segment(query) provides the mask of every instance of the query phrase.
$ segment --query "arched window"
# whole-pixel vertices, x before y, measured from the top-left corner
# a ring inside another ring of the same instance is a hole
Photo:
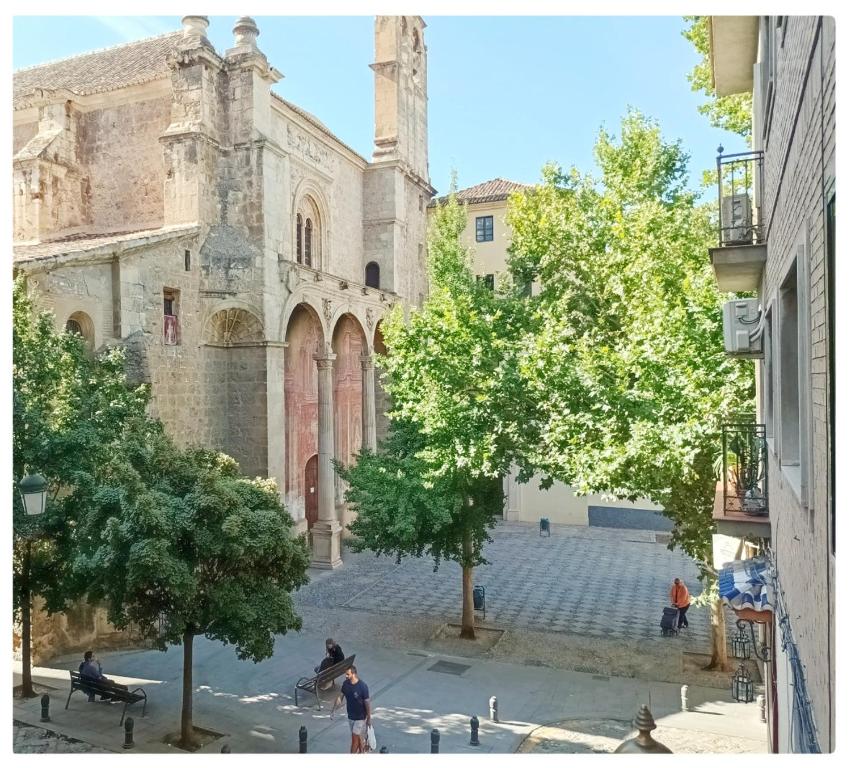
[[[365,285],[369,287],[376,288],[380,288],[380,267],[375,261],[367,263],[365,270]]]
[[[304,262],[306,266],[312,266],[312,243],[313,225],[311,219],[307,218],[305,223],[304,232]]]
[[[77,334],[83,338],[87,351],[92,352],[94,348],[94,325],[89,315],[81,311],[77,311],[72,314],[66,322],[65,327],[66,332],[70,333]]]
[[[298,213],[296,219],[296,254],[298,263],[302,263],[303,259],[302,232],[302,217],[300,213]]]

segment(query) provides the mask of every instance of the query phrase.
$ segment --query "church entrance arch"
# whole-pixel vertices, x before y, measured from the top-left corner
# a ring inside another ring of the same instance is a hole
[[[297,306],[290,317],[287,327],[285,339],[288,345],[286,349],[284,372],[285,406],[285,447],[286,463],[285,504],[296,521],[305,518],[307,512],[308,488],[305,484],[308,461],[318,453],[318,377],[317,366],[314,356],[322,351],[324,344],[322,327],[318,316],[311,306],[303,303]],[[318,476],[313,497],[318,500]]]

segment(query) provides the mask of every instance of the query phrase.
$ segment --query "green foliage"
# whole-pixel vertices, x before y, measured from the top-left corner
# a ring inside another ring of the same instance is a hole
[[[290,592],[306,583],[309,554],[305,540],[292,536],[292,520],[281,505],[273,481],[241,477],[234,459],[202,448],[178,449],[157,423],[137,423],[133,441],[99,472],[79,483],[68,504],[77,511],[81,522],[74,570],[88,585],[89,598],[107,605],[109,618],[119,629],[132,622],[161,646],[180,643],[185,631],[236,645],[237,656],[259,661],[272,655],[275,634],[302,627],[294,610]]]
[[[355,551],[371,550],[377,554],[395,555],[400,562],[403,556],[421,557],[426,553],[434,559],[436,569],[441,560],[452,560],[467,568],[484,563],[482,549],[489,537],[487,532],[502,511],[503,496],[500,478],[472,477],[467,471],[455,470],[436,474],[423,456],[427,447],[427,440],[411,423],[393,421],[387,438],[378,453],[362,450],[353,466],[346,468],[337,462],[337,471],[348,485],[345,497],[358,516],[349,527],[356,538],[352,544]],[[463,543],[469,534],[468,547]]]
[[[724,355],[721,321],[721,302],[706,253],[714,238],[710,222],[684,183],[687,157],[678,143],[665,143],[656,124],[634,111],[623,118],[620,138],[601,134],[595,150],[601,173],[598,179],[549,167],[536,191],[513,198],[508,218],[514,232],[510,266],[515,275],[541,282],[540,294],[528,300],[527,340],[518,365],[529,397],[536,405],[538,434],[521,448],[533,465],[586,493],[607,492],[628,499],[647,497],[663,506],[675,523],[674,540],[705,567],[711,562],[711,514],[715,477],[711,464],[720,444],[718,424],[727,415],[752,409],[753,375],[748,365]]]
[[[74,488],[81,474],[92,473],[113,454],[125,436],[127,421],[143,416],[149,397],[145,387],[129,388],[125,381],[123,352],[119,349],[106,350],[95,358],[88,355],[80,336],[55,330],[55,319],[51,313],[37,313],[28,297],[24,280],[18,277],[13,286],[13,477],[12,501],[14,532],[14,611],[19,613],[24,588],[45,598],[48,610],[60,610],[80,592],[67,570],[75,520],[70,517],[60,494]],[[16,484],[28,472],[39,472],[50,482],[47,512],[37,517],[27,517],[22,507]],[[22,584],[21,559],[23,542],[32,542],[32,563],[27,584]]]
[[[751,141],[751,130],[752,96],[750,92],[720,97],[716,96],[714,91],[710,59],[709,20],[707,16],[686,16],[687,27],[681,34],[694,45],[701,58],[688,77],[692,90],[705,95],[710,99],[698,108],[699,112],[709,118],[711,125],[736,133]]]

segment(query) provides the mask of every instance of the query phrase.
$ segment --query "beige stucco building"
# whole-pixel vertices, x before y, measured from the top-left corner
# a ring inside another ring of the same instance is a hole
[[[769,660],[764,664],[770,745],[773,752],[827,752],[836,749],[836,645],[835,348],[835,257],[836,120],[835,21],[829,17],[806,16],[710,17],[711,54],[715,91],[720,96],[741,93],[753,94],[753,152],[746,155],[719,155],[721,219],[718,246],[710,254],[720,289],[757,295],[753,305],[740,305],[752,330],[741,338],[748,355],[757,357],[758,404],[752,434],[760,448],[753,468],[764,517],[747,516],[734,485],[719,491],[715,514],[719,532],[749,542],[766,559],[770,602],[759,621]],[[741,186],[730,189],[734,170]],[[752,172],[741,174],[746,163]]]
[[[542,477],[535,475],[526,483],[517,483],[515,474],[506,478],[504,490],[506,497],[504,516],[506,520],[537,522],[543,517],[555,524],[582,525],[608,525],[618,517],[617,510],[633,510],[635,525],[666,525],[664,519],[651,513],[661,511],[660,507],[645,499],[631,502],[598,495],[579,496],[566,484],[555,482],[547,491],[539,488]],[[456,199],[466,207],[467,225],[462,235],[462,242],[472,253],[472,268],[475,275],[492,287],[507,277],[507,253],[512,237],[510,228],[506,221],[509,196],[515,192],[521,192],[530,185],[496,178],[456,192]],[[537,292],[537,284],[532,283],[531,292]],[[436,202],[428,209],[433,212]]]
[[[131,379],[152,385],[152,413],[180,443],[198,442],[233,454],[246,474],[273,477],[298,527],[311,533],[315,566],[339,566],[341,532],[349,517],[331,459],[349,460],[363,446],[375,446],[385,427],[382,392],[373,367],[373,352],[382,346],[380,323],[390,306],[421,303],[427,290],[424,265],[427,206],[433,192],[428,180],[425,22],[418,16],[378,16],[375,21],[375,146],[371,160],[360,156],[311,115],[271,91],[282,77],[258,47],[259,28],[249,16],[236,21],[232,48],[218,53],[207,39],[208,17],[186,16],[179,31],[14,72],[14,269],[24,275],[38,306],[54,311],[58,327],[82,332],[93,351],[116,343],[127,347]]]

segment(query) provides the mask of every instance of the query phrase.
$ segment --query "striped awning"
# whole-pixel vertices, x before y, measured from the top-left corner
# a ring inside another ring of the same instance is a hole
[[[774,596],[770,581],[769,564],[764,556],[725,563],[719,571],[719,593],[724,602],[736,611],[747,609],[757,612],[772,612],[774,608]]]

